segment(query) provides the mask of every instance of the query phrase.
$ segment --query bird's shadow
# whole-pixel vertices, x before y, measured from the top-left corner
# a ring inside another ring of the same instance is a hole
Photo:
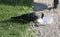
[[[53,7],[48,8],[48,6],[46,4],[42,3],[38,3],[34,2],[33,9],[33,11],[38,11],[49,10],[53,9]]]
[[[47,9],[49,7],[45,4],[41,3],[36,3],[34,2],[33,12],[34,11],[41,11]]]

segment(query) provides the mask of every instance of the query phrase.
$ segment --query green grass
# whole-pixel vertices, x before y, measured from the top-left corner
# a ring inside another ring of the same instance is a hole
[[[31,35],[32,31],[30,30],[29,29],[29,23],[28,22],[23,20],[24,21],[14,21],[10,19],[12,16],[16,16],[24,14],[29,13],[32,11],[32,0],[0,0],[0,37],[32,37],[32,33]]]

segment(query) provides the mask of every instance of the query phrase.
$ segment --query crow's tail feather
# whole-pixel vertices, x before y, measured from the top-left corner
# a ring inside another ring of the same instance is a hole
[[[21,16],[17,16],[15,17],[11,17],[11,19],[21,19]]]

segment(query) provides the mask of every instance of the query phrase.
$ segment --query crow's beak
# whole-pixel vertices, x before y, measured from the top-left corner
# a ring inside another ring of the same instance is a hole
[[[42,14],[41,18],[45,17],[44,16],[44,15],[45,14],[41,13]]]

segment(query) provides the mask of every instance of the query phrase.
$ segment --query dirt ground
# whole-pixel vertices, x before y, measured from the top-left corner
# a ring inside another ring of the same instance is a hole
[[[33,30],[34,36],[35,37],[60,37],[60,10],[59,5],[60,5],[59,3],[58,8],[54,9],[50,9],[52,6],[53,8],[53,0],[34,0],[34,9],[33,7],[34,11],[34,12],[38,12],[39,15],[39,12],[43,11],[41,12],[45,13],[46,16],[48,14],[49,17],[52,13],[52,17],[54,18],[54,20],[52,24],[50,24],[43,26],[41,25],[35,26],[34,22],[33,25],[31,22],[31,29]],[[60,1],[60,0],[59,0],[59,1]]]

